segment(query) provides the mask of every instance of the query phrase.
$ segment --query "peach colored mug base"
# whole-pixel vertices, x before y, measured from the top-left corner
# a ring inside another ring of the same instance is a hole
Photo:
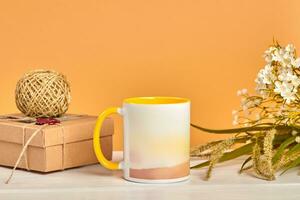
[[[190,171],[189,166],[189,162],[187,161],[186,163],[180,164],[176,166],[170,167],[161,168],[145,169],[130,169],[129,174],[130,177],[133,178],[141,179],[156,180],[169,179],[173,179],[185,177],[189,175]]]

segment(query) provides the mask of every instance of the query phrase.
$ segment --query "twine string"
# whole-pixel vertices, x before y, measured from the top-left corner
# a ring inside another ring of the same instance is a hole
[[[64,128],[62,124],[56,124],[61,127],[62,137],[62,169],[60,170],[64,170],[65,168],[65,145],[66,147],[65,138],[65,132]]]
[[[2,115],[4,116],[0,116],[0,120],[2,123],[5,122],[12,122],[27,121],[34,121],[34,118],[26,117],[16,117],[8,116]],[[22,146],[24,149],[26,138],[26,128],[31,125],[35,123],[33,122],[32,123],[24,124],[26,125],[22,126]],[[28,154],[27,149],[26,152],[24,155],[25,164],[26,170],[30,171],[29,167]],[[9,125],[11,124],[6,124]]]
[[[23,135],[22,144],[23,149],[25,145],[26,135],[26,128],[31,124],[27,124],[23,126],[22,127],[22,137]],[[24,152],[24,157],[26,169],[27,171],[31,170],[29,169],[28,158],[28,153],[27,148],[25,154]]]
[[[65,167],[65,160],[64,162],[65,154],[65,134],[64,128],[60,123],[60,121],[56,119],[46,118],[39,118],[35,120],[32,118],[25,117],[21,118],[14,118],[6,116],[0,116],[0,121],[3,122],[16,121],[18,122],[28,120],[33,121],[35,121],[30,123],[23,126],[22,127],[22,149],[9,177],[8,178],[5,182],[5,184],[8,184],[11,180],[23,156],[24,156],[25,160],[26,168],[27,170],[31,170],[29,168],[27,150],[30,143],[37,134],[41,132],[44,128],[50,125],[55,125],[55,124],[59,125],[62,129],[62,138],[63,142],[62,157],[62,171]],[[26,137],[26,128],[29,126],[34,124],[35,123],[39,125],[40,125],[38,129],[37,128],[25,143]],[[6,125],[10,125],[12,124],[8,124]]]
[[[12,178],[16,169],[19,164],[22,157],[25,151],[26,151],[29,144],[36,135],[40,132],[47,126],[49,125],[47,124],[45,124],[41,126],[36,130],[35,131],[29,138],[23,147],[21,153],[20,153],[18,158],[15,164],[13,169],[12,170],[10,175],[6,181],[5,180],[5,184],[8,184]]]

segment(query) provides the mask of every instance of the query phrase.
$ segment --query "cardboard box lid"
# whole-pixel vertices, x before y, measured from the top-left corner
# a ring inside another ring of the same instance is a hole
[[[93,138],[93,133],[95,124],[97,117],[93,116],[83,115],[72,115],[68,114],[61,118],[57,118],[61,121],[60,125],[50,125],[46,127],[39,133],[34,137],[29,146],[45,147],[75,142],[78,141],[89,140]],[[25,118],[23,115],[17,114],[2,116],[0,120],[0,141],[3,141],[20,144],[23,144],[24,140],[27,141],[32,134],[41,126],[32,124],[33,120],[20,120]],[[101,132],[101,137],[110,136],[114,133],[113,119],[108,118],[104,121]],[[5,120],[6,116],[7,117],[15,120],[13,121]]]

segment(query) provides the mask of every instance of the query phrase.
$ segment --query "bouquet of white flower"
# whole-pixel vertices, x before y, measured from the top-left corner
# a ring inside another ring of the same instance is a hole
[[[206,132],[218,134],[234,134],[229,139],[214,141],[207,144],[195,147],[191,152],[191,156],[202,157],[208,158],[208,161],[191,168],[199,168],[209,166],[206,178],[210,178],[212,170],[216,163],[226,161],[244,155],[249,155],[241,167],[240,172],[247,170],[252,170],[257,177],[268,180],[274,180],[276,171],[282,171],[282,173],[296,166],[300,165],[300,68],[300,58],[297,58],[295,48],[291,43],[285,47],[280,46],[277,41],[264,52],[266,64],[264,68],[260,70],[255,81],[257,85],[256,88],[258,95],[249,95],[246,89],[241,90],[236,93],[241,97],[241,109],[232,111],[233,117],[233,125],[239,125],[239,128],[220,130],[207,129],[193,124],[191,126]],[[227,152],[234,144],[241,144],[235,149]]]

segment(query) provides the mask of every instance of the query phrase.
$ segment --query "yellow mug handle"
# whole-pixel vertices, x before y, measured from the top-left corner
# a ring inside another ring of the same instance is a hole
[[[94,151],[98,160],[102,166],[108,169],[114,170],[121,169],[121,167],[120,163],[107,160],[103,154],[101,148],[100,138],[101,128],[105,118],[112,114],[116,114],[114,113],[120,114],[119,110],[121,109],[118,107],[112,107],[105,110],[105,111],[100,114],[97,120],[94,131],[93,141]]]

